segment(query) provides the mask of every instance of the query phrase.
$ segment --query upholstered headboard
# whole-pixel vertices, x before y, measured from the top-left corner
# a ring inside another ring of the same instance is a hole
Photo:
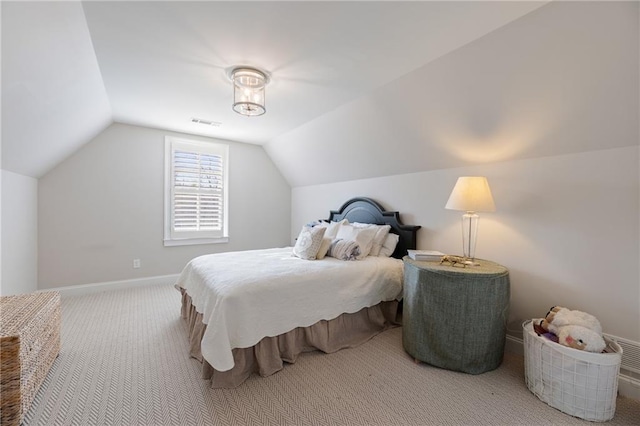
[[[346,218],[350,223],[357,222],[391,226],[391,232],[399,235],[399,241],[392,256],[400,259],[407,254],[407,249],[416,249],[417,231],[422,227],[418,225],[405,225],[401,223],[400,217],[398,211],[385,211],[381,205],[372,199],[362,197],[358,197],[349,200],[342,205],[339,210],[334,210],[330,211],[329,221],[339,221]]]

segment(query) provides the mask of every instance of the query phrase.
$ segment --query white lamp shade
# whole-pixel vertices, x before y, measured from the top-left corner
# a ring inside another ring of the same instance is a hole
[[[445,209],[473,212],[491,212],[495,211],[495,205],[487,179],[484,177],[459,177],[447,202]]]

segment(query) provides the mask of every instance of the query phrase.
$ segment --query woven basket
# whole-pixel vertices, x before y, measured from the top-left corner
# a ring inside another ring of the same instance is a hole
[[[533,329],[533,320],[523,322],[525,374],[525,380],[529,390],[545,403],[569,415],[592,421],[606,421],[614,418],[618,385],[618,376],[621,362],[622,350],[617,343],[605,337],[606,346],[605,353],[593,353],[578,350],[561,345],[536,334]]]
[[[44,380],[60,350],[60,295],[56,292],[45,292],[11,296],[0,297],[0,322],[2,326],[0,332],[0,425],[19,425],[30,406],[40,386]]]

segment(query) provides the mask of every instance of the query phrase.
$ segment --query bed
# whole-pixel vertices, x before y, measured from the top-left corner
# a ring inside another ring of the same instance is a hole
[[[391,233],[398,235],[395,249],[390,257],[367,256],[357,261],[346,261],[328,257],[321,260],[310,261],[293,256],[291,247],[212,254],[198,257],[189,262],[180,275],[175,287],[182,292],[181,315],[187,322],[190,355],[202,363],[202,377],[210,380],[213,388],[232,388],[238,386],[255,372],[266,377],[282,369],[285,363],[293,363],[301,352],[320,350],[327,353],[360,345],[382,331],[396,324],[398,305],[402,295],[402,257],[416,246],[416,234],[420,226],[402,225],[398,212],[385,211],[376,201],[366,198],[353,198],[342,205],[340,209],[331,211],[325,224],[340,222],[389,225]]]

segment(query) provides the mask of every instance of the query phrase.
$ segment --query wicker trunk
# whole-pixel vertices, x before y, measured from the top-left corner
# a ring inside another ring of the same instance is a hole
[[[44,380],[60,350],[60,295],[56,292],[45,292],[12,296],[0,297],[0,425],[19,425],[29,408],[38,389]]]

